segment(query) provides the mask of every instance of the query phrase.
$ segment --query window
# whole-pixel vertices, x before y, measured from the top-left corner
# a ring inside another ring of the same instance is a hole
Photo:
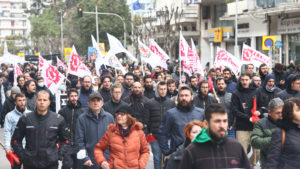
[[[227,5],[225,4],[221,4],[213,6],[215,7],[215,12],[214,23],[214,27],[223,27],[230,26],[234,25],[234,21],[220,20],[220,17],[223,17],[224,15],[227,11]]]
[[[25,36],[27,32],[26,30],[23,30],[23,36]]]
[[[11,35],[15,35],[15,30],[11,30]]]
[[[23,21],[23,27],[26,27],[26,21]]]

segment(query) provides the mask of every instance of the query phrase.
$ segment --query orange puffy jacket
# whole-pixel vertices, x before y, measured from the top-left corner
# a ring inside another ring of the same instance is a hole
[[[94,153],[95,159],[98,165],[101,166],[102,162],[106,161],[106,160],[103,154],[105,150],[109,147],[110,155],[108,164],[109,162],[110,169],[144,169],[148,161],[150,153],[144,133],[142,129],[142,123],[137,122],[130,127],[130,133],[128,137],[123,138],[120,134],[119,128],[117,124],[109,124],[108,129],[103,137],[96,145],[94,149]]]

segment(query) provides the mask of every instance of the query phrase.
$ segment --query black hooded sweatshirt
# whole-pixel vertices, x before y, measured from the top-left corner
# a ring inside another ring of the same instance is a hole
[[[298,75],[292,74],[290,75],[289,75],[286,82],[287,88],[284,90],[280,92],[275,96],[278,97],[284,101],[292,97],[300,97],[300,91],[296,91],[291,89],[291,86],[292,80]]]

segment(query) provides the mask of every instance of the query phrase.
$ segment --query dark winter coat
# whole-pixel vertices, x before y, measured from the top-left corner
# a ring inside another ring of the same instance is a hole
[[[36,107],[36,103],[35,102],[37,95],[38,94],[34,93],[28,94],[26,91],[25,95],[26,97],[26,101],[27,109],[31,111],[35,111]]]
[[[195,106],[201,108],[205,110],[205,108],[209,106],[209,105],[213,103],[217,103],[217,101],[214,97],[209,94],[203,98],[203,96],[201,92],[200,91],[198,95],[194,97],[193,102]]]
[[[200,108],[192,106],[188,107],[183,107],[182,108],[180,104],[178,106],[167,111],[161,124],[158,132],[159,136],[158,140],[160,145],[160,147],[164,155],[167,155],[173,153],[176,149],[176,147],[184,142],[185,138],[183,134],[183,130],[185,125],[189,122],[194,120],[198,120],[203,121],[204,119],[204,110]],[[169,147],[168,140],[169,138],[170,140],[170,145]]]
[[[167,97],[170,98],[176,97],[178,95],[178,91],[176,89],[172,95],[168,90],[167,93]]]
[[[274,70],[273,73],[275,76],[275,85],[281,89],[284,90],[286,88],[287,84],[286,79],[288,75],[289,74],[285,71],[280,72],[280,73]],[[286,82],[282,85],[280,83],[281,79],[282,80]]]
[[[236,91],[237,87],[237,83],[232,81],[231,79],[227,81],[226,82],[226,86],[227,84],[226,91],[226,92],[233,93]]]
[[[124,89],[121,99],[123,99],[123,100],[130,95],[131,91],[130,87],[127,87],[125,83],[122,83],[123,89]]]
[[[181,161],[182,159],[183,154],[184,150],[191,142],[189,139],[186,139],[184,143],[179,146],[178,147],[175,152],[171,154],[170,158],[168,159],[166,169],[178,169]]]
[[[153,89],[153,87],[149,88],[145,87],[144,96],[148,98],[149,99],[151,99],[155,97],[155,93]]]
[[[249,88],[243,88],[241,83],[238,84],[238,86],[237,90],[233,93],[231,101],[232,101],[232,112],[236,119],[236,130],[248,131],[252,131],[253,127],[253,125],[250,121],[250,117],[252,117],[251,109],[253,108],[253,99],[256,95],[256,85],[252,82],[249,86]]]
[[[254,124],[253,133],[252,131],[251,138],[251,144],[254,148],[259,149],[260,149],[260,156],[261,164],[261,168],[265,169],[266,157],[267,159],[268,148],[271,140],[272,134],[276,127],[276,122],[268,116],[260,120]]]
[[[173,101],[168,98],[164,97],[165,98],[160,97],[156,97],[151,99],[145,104],[145,118],[144,118],[148,133],[152,133],[152,134],[156,139],[157,137],[158,132],[161,122],[162,122],[166,112],[167,111],[170,109],[175,107],[175,105],[174,101]]]
[[[269,146],[267,158],[266,169],[299,169],[300,163],[300,144],[299,140],[300,136],[300,128],[299,124],[296,124],[292,122],[283,122],[283,125],[280,127],[284,128],[285,132],[286,132],[285,137],[285,141],[283,150],[281,146],[282,142],[282,129],[280,128],[278,128],[273,132],[271,141]]]
[[[265,81],[257,90],[257,110],[261,113],[267,113],[267,110],[269,102],[274,98],[275,98],[275,95],[281,91],[281,89],[277,87],[275,88],[273,92],[269,91],[267,91],[266,86],[267,86],[267,82],[271,79],[275,79],[274,75],[270,74],[271,75],[267,75],[266,79],[265,77]]]
[[[100,93],[103,98],[103,102],[105,103],[110,100],[112,96],[111,95],[110,90],[109,90],[102,88],[100,91]]]
[[[206,133],[207,130],[204,128],[193,140],[193,141],[184,151],[182,159],[180,165],[179,169],[211,169],[232,168],[236,168],[251,169],[248,159],[241,145],[237,140],[225,137],[225,138],[218,142],[214,141]]]
[[[12,96],[9,96],[5,101],[3,107],[2,106],[1,119],[1,124],[4,124],[4,120],[7,113],[12,112],[10,111],[14,110],[15,106],[15,101]]]
[[[58,153],[57,144],[59,140],[66,149],[64,156],[64,161],[67,163],[65,160],[70,160],[70,156],[67,154],[69,145],[69,140],[68,133],[66,129],[66,124],[63,117],[53,112],[48,112],[45,116],[41,116],[36,113],[38,112],[31,112],[21,117],[17,125],[11,140],[11,144],[14,151],[18,156],[25,166],[29,168],[46,168],[50,166],[58,164]],[[22,141],[25,136],[26,144],[25,149],[23,148]]]
[[[82,104],[82,108],[86,111],[88,111],[88,101],[89,95],[93,93],[94,92],[95,92],[92,88],[92,86],[89,90],[85,90],[82,86],[79,93],[79,97],[78,101]]]
[[[224,106],[226,109],[226,111],[228,115],[228,127],[230,127],[234,125],[235,121],[235,119],[231,111],[231,101],[232,93],[227,92],[223,92],[217,91],[216,93],[218,97],[220,100],[220,104]]]
[[[71,145],[73,146],[75,143],[75,134],[77,118],[84,112],[84,109],[82,107],[80,102],[77,102],[77,105],[72,104],[69,100],[67,104],[67,105],[58,112],[61,116],[63,116],[67,125],[68,131],[70,133],[70,137]]]
[[[129,106],[127,103],[122,100],[121,100],[117,103],[113,102],[111,98],[110,100],[106,102],[103,106],[103,108],[105,111],[111,113],[114,117],[117,110],[119,110],[119,108],[125,106]]]
[[[148,102],[149,99],[141,94],[137,96],[138,95],[132,94],[130,95],[124,99],[125,102],[130,105],[131,109],[132,109],[132,113],[133,117],[135,117],[139,122],[144,123],[144,111],[145,103]]]
[[[286,81],[287,87],[286,89],[281,91],[282,92],[277,93],[276,97],[278,97],[284,101],[292,97],[300,97],[300,91],[295,91],[291,89],[291,87],[292,79],[297,75],[292,74],[290,75],[289,75]]]

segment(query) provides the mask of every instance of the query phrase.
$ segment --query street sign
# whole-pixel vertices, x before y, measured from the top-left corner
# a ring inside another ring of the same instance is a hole
[[[96,56],[94,52],[94,48],[90,46],[88,48],[88,56],[89,60],[95,60],[96,58]]]
[[[219,28],[214,28],[214,41],[215,43],[222,42],[223,38],[223,31],[222,27],[217,27]]]
[[[72,48],[64,48],[64,50],[65,62],[69,62],[71,56]]]
[[[263,36],[262,43],[262,49],[265,50],[270,50],[271,47],[273,47],[274,49],[276,38],[275,36]]]
[[[24,57],[24,53],[18,53],[19,58],[20,57]]]
[[[276,41],[275,44],[275,48],[282,48],[282,42],[280,41]]]

